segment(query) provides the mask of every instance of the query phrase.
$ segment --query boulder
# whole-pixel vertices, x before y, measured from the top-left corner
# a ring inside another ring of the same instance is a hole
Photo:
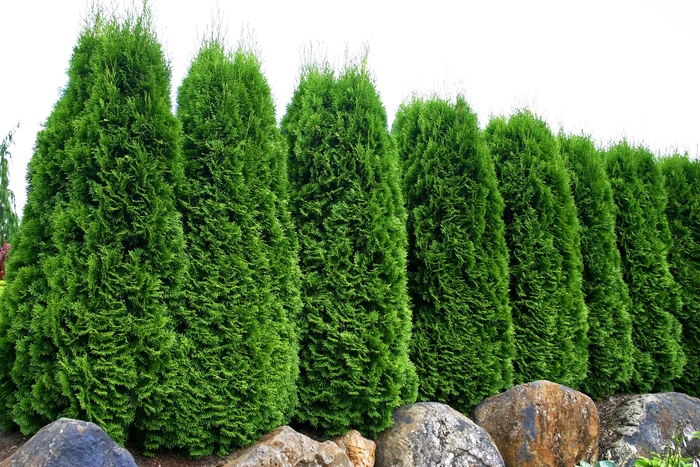
[[[93,423],[65,418],[61,418],[41,429],[29,440],[10,458],[0,465],[16,467],[55,467],[82,466],[105,467],[136,467],[134,460],[129,452],[115,443],[101,428]]]
[[[616,408],[612,414],[611,429],[613,430],[611,456],[618,466],[632,466],[638,456],[650,457],[652,452],[662,453],[672,438],[679,424],[688,424],[695,430],[700,430],[700,399],[695,398],[681,393],[672,392],[666,393],[639,395],[630,399]],[[689,442],[683,452],[686,457],[696,456],[700,451],[700,440],[694,440]]]
[[[504,466],[503,461],[487,432],[463,415],[446,405],[432,402],[408,405],[394,411],[393,417],[394,423],[392,427],[382,432],[377,439],[376,467],[418,467],[438,465],[444,467],[491,467]]]
[[[361,436],[359,432],[355,430],[350,430],[345,436],[337,438],[333,440],[348,456],[354,467],[374,467],[375,461],[376,443]]]
[[[598,458],[599,419],[597,409],[593,401],[586,395],[564,386],[543,380],[516,386],[501,394],[485,399],[474,409],[473,420],[490,434],[508,467],[572,467],[582,460],[592,461]]]
[[[337,467],[354,467],[348,456],[336,443],[329,441],[321,443],[299,433],[287,426],[283,426],[266,435],[255,444],[241,451],[225,463],[222,467],[291,467],[295,466],[314,467],[332,466]]]

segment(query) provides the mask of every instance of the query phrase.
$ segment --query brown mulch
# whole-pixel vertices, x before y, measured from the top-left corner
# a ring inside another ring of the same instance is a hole
[[[228,459],[234,455],[232,454],[225,457],[221,457],[214,455],[196,460],[186,459],[173,452],[161,452],[152,457],[148,457],[144,456],[142,450],[128,444],[126,447],[132,455],[136,463],[140,467],[223,467]]]
[[[5,433],[0,430],[0,463],[7,458],[12,456],[16,450],[24,444],[27,440],[23,437],[21,433],[17,432],[13,433]]]
[[[235,456],[235,453],[225,457],[210,456],[197,460],[184,459],[173,452],[164,452],[158,453],[153,457],[145,457],[141,450],[134,446],[127,444],[126,448],[130,451],[137,465],[141,467],[222,467],[228,459]],[[598,409],[600,424],[599,453],[599,459],[608,459],[611,446],[612,431],[610,425],[612,412],[617,406],[635,395],[633,394],[617,394],[605,397],[595,403]],[[7,458],[12,456],[27,440],[19,433],[4,433],[0,430],[0,463]]]

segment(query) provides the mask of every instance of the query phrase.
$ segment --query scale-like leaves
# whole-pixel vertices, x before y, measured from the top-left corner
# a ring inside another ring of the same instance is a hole
[[[563,136],[559,138],[562,153],[568,167],[581,230],[581,249],[583,261],[583,292],[588,309],[589,337],[589,372],[580,389],[595,399],[612,394],[629,382],[632,375],[634,349],[631,336],[632,325],[628,310],[631,304],[627,287],[623,279],[615,229],[615,206],[603,156],[588,138],[581,136]]]
[[[667,259],[668,252],[671,247],[671,238],[665,212],[667,197],[660,168],[652,153],[643,147],[633,147],[624,141],[611,147],[606,153],[606,168],[613,191],[613,196],[617,211],[616,221],[617,243],[621,258],[623,277],[628,287],[632,304],[629,310],[632,321],[632,339],[636,350],[634,356],[634,371],[629,389],[641,392],[672,390],[676,378],[681,375],[686,360],[680,343],[681,328],[677,318],[682,308],[680,289],[670,272]]]
[[[251,443],[278,426],[288,423],[296,404],[296,382],[298,371],[296,320],[300,308],[299,279],[295,239],[288,210],[286,187],[286,155],[276,123],[272,96],[255,54],[242,48],[231,55],[219,39],[212,38],[204,42],[178,92],[178,117],[183,124],[185,173],[186,183],[181,190],[179,208],[182,214],[190,268],[186,284],[187,311],[179,317],[181,374],[177,384],[180,395],[180,406],[171,409],[176,433],[168,443],[187,449],[191,456],[200,457],[216,451],[221,455]]]
[[[401,197],[397,157],[388,135],[385,111],[372,82],[363,66],[349,64],[337,76],[330,68],[309,66],[304,71],[282,123],[282,129],[289,145],[290,198],[292,215],[299,237],[303,308],[299,318],[300,340],[299,420],[326,435],[343,434],[354,427],[370,438],[391,424],[391,410],[416,398],[416,375],[408,356],[411,321],[406,284],[406,247],[405,214]]]
[[[700,319],[700,161],[690,159],[686,156],[675,155],[661,160],[661,167],[665,177],[665,185],[668,201],[665,211],[669,225],[672,242],[668,257],[670,271],[681,289],[682,308],[677,317],[682,327],[682,337],[681,344],[686,357],[686,362],[682,375],[674,383],[674,388],[695,397],[700,396]]]
[[[68,72],[68,83],[42,130],[38,133],[34,153],[28,167],[27,182],[27,202],[24,208],[21,227],[15,238],[7,266],[6,288],[0,301],[0,402],[0,423],[7,428],[17,425],[27,435],[32,434],[61,415],[68,402],[57,381],[56,346],[54,341],[53,326],[47,307],[50,291],[46,269],[58,252],[53,237],[55,230],[52,214],[65,206],[71,168],[67,152],[75,135],[73,121],[83,110],[92,85],[91,58],[97,49],[102,32],[100,20],[97,16],[94,22],[83,30],[73,51]]]
[[[184,268],[182,227],[175,203],[175,187],[182,182],[182,164],[179,146],[180,128],[171,111],[169,67],[154,32],[148,12],[105,20],[85,70],[89,82],[82,111],[70,122],[73,131],[60,166],[68,175],[63,202],[54,209],[50,219],[56,254],[44,262],[50,290],[46,307],[47,327],[57,348],[54,386],[59,386],[65,405],[60,414],[97,423],[116,441],[124,442],[132,425],[146,439],[151,432],[159,433],[158,416],[166,404],[177,397],[167,391],[173,368],[170,354],[174,341],[172,314],[181,307],[180,290]]]
[[[510,299],[515,336],[514,379],[516,383],[524,383],[540,379],[546,379],[577,388],[586,375],[588,355],[587,312],[581,287],[582,262],[580,248],[579,227],[568,175],[555,138],[545,123],[526,111],[521,111],[508,118],[493,118],[485,131],[495,163],[501,194],[505,202],[504,218],[506,242],[510,252]]]
[[[408,285],[413,308],[413,329],[411,355],[419,377],[419,400],[443,402],[466,414],[483,399],[512,386],[513,331],[508,295],[508,257],[502,217],[504,204],[499,192],[493,161],[485,143],[481,138],[476,116],[462,98],[458,97],[455,103],[435,98],[426,100],[416,99],[400,107],[392,131],[403,167],[403,192],[407,207],[408,257]]]

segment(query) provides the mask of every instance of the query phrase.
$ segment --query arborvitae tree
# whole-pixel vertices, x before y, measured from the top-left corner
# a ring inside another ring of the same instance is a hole
[[[408,256],[408,286],[413,308],[413,331],[411,345],[411,357],[416,366],[419,379],[418,399],[442,402],[466,413],[482,400],[512,385],[513,332],[508,295],[508,251],[505,243],[503,215],[504,203],[498,189],[493,161],[478,128],[477,117],[462,98],[458,97],[455,103],[435,98],[427,100],[416,99],[400,108],[392,129],[404,170],[403,193],[407,208]]]
[[[56,254],[52,213],[66,202],[69,175],[64,164],[67,159],[66,148],[74,134],[73,121],[83,109],[92,81],[90,59],[97,46],[101,32],[100,17],[96,15],[93,23],[84,28],[74,49],[68,72],[68,83],[42,130],[38,134],[33,156],[29,164],[27,178],[27,201],[22,215],[21,229],[17,232],[7,266],[6,288],[0,301],[0,410],[0,425],[8,430],[18,425],[26,435],[32,434],[48,423],[60,417],[67,403],[56,377],[56,347],[53,340],[52,325],[46,310],[49,288],[43,265]]]
[[[587,312],[582,293],[582,262],[576,209],[573,201],[568,174],[558,149],[556,140],[545,122],[536,118],[530,112],[522,111],[508,118],[496,118],[491,121],[485,131],[495,161],[500,190],[505,202],[504,218],[506,242],[510,251],[510,298],[515,335],[514,379],[518,384],[540,379],[546,379],[577,388],[586,375],[588,355]]]
[[[680,344],[681,328],[676,316],[681,312],[680,288],[669,271],[667,255],[672,242],[665,213],[667,198],[663,183],[663,176],[653,154],[643,147],[632,147],[626,142],[622,142],[608,149],[606,156],[606,167],[613,191],[617,211],[616,224],[618,248],[621,256],[623,277],[628,286],[632,304],[629,310],[632,321],[632,339],[636,349],[633,376],[629,389],[641,392],[668,391],[673,388],[673,380],[680,376],[685,362],[685,357]]]
[[[682,375],[674,384],[674,388],[696,397],[700,396],[700,213],[700,160],[691,160],[686,156],[676,155],[662,160],[661,166],[665,177],[665,186],[668,197],[668,203],[666,207],[666,214],[673,243],[668,256],[670,272],[681,288],[683,307],[677,317],[682,326],[682,345],[686,358],[686,363]]]
[[[363,64],[348,64],[338,76],[327,66],[309,66],[304,70],[282,123],[289,147],[290,203],[299,241],[303,307],[300,319],[300,367],[298,420],[327,435],[338,435],[354,427],[370,438],[390,425],[392,409],[415,400],[417,383],[414,368],[408,357],[411,321],[406,284],[406,244],[405,215],[401,193],[396,151],[389,139],[385,109]]]
[[[165,429],[159,417],[166,404],[174,403],[178,393],[168,391],[172,368],[170,354],[175,335],[170,317],[181,305],[179,294],[184,266],[182,225],[175,204],[174,187],[182,182],[182,161],[179,147],[180,127],[171,110],[170,91],[170,71],[153,29],[149,13],[146,7],[141,15],[107,20],[89,62],[91,84],[83,111],[73,122],[74,136],[67,146],[63,168],[70,175],[65,206],[55,210],[52,217],[57,254],[44,265],[51,289],[46,311],[53,339],[57,346],[57,382],[67,403],[62,415],[96,422],[117,442],[123,443],[131,426],[149,443],[150,436]]]
[[[613,393],[629,382],[632,375],[633,363],[632,325],[628,310],[631,305],[627,288],[622,276],[620,255],[617,247],[615,229],[615,210],[610,183],[607,176],[603,155],[595,147],[591,140],[582,136],[566,136],[560,135],[561,150],[568,168],[581,231],[581,249],[583,261],[583,292],[588,309],[589,337],[589,373],[579,388],[596,399]]]
[[[180,406],[174,408],[175,437],[169,443],[186,448],[191,456],[199,457],[210,454],[216,449],[222,455],[233,449],[249,444],[265,433],[289,421],[296,404],[296,379],[298,374],[297,339],[294,323],[300,307],[298,265],[284,185],[286,155],[276,123],[271,91],[260,69],[260,62],[254,53],[241,48],[233,55],[226,50],[222,39],[206,39],[178,92],[178,118],[182,121],[184,137],[185,184],[179,197],[190,268],[186,286],[187,312],[178,323],[182,333],[179,346],[183,351],[182,376],[178,380]]]

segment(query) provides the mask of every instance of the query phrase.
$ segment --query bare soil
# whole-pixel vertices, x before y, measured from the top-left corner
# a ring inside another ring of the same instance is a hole
[[[599,446],[599,453],[598,457],[600,460],[607,459],[611,459],[610,450],[611,452],[613,437],[613,432],[611,428],[612,416],[614,409],[636,395],[634,394],[615,394],[610,396],[607,396],[598,401],[595,401],[598,411],[600,423]]]
[[[197,460],[186,459],[173,452],[166,451],[157,453],[152,457],[145,457],[142,450],[132,445],[127,444],[126,448],[130,451],[137,465],[141,467],[222,467],[230,457],[235,457],[235,452],[225,457],[210,456]],[[605,397],[595,403],[598,410],[600,422],[599,455],[599,459],[609,459],[613,432],[610,428],[612,413],[617,406],[635,395],[633,394],[617,394]],[[27,440],[19,433],[4,433],[0,430],[0,464],[7,458],[12,456]]]

